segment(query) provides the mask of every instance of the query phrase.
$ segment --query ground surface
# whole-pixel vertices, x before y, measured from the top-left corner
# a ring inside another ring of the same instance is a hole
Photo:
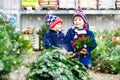
[[[94,70],[93,70],[90,69],[86,71],[88,72],[90,77],[94,80],[120,80],[120,75],[107,74],[94,71]],[[29,72],[29,68],[25,67],[26,66],[21,66],[19,69],[11,73],[10,74],[10,80],[26,80],[25,75]],[[27,56],[24,56],[24,64],[27,64],[34,61],[35,60],[37,55],[39,54],[37,53],[35,53],[35,54]]]
[[[93,70],[87,70],[89,74],[90,77],[94,80],[120,80],[120,75],[116,75],[103,73],[97,72]]]

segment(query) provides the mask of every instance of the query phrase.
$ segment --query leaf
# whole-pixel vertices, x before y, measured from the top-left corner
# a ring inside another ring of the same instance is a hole
[[[58,78],[62,80],[74,80],[74,77],[78,77],[76,78],[81,79],[83,76],[82,75],[86,76],[88,78],[87,72],[84,69],[80,63],[75,60],[74,61],[64,56],[65,55],[58,50],[62,50],[59,48],[54,47],[49,49],[48,49],[41,52],[36,61],[32,63],[30,70],[31,71],[27,74],[27,78],[29,79],[33,79],[35,78],[39,80],[41,77],[44,78],[51,76],[53,79],[54,80],[58,79]],[[77,70],[77,72],[82,76],[77,76],[73,75],[72,71],[73,69],[76,70]],[[39,74],[37,73],[33,75],[29,75],[34,71],[38,71],[36,70],[37,68],[39,72],[40,69],[40,73]],[[75,67],[77,63],[78,65],[79,63],[79,68],[77,68]],[[43,75],[41,76],[35,77],[38,75]],[[38,64],[39,62],[39,66]]]

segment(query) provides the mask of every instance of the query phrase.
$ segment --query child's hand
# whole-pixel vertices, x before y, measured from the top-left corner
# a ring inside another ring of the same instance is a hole
[[[80,52],[80,54],[85,54],[83,55],[87,54],[87,51],[84,47]]]
[[[68,52],[69,58],[73,58],[75,55],[76,54],[72,52]]]

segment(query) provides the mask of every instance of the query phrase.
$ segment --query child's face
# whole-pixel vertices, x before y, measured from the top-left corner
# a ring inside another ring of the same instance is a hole
[[[81,17],[77,16],[75,17],[73,22],[75,27],[82,28],[83,28],[84,22],[84,21]]]
[[[55,30],[57,32],[62,31],[62,23],[60,23],[62,22],[58,23],[54,26],[53,30]]]

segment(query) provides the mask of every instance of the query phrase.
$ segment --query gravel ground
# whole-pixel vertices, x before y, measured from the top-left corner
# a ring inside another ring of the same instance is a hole
[[[97,72],[94,70],[88,69],[87,72],[88,72],[90,77],[94,80],[120,80],[120,75],[116,75],[103,73]],[[10,80],[26,80],[25,75],[29,72],[29,68],[24,67],[26,66],[21,66],[19,69],[11,73],[10,74]],[[27,55],[28,56],[24,56],[24,59],[25,63],[23,64],[27,64],[32,62],[37,58],[35,57],[39,54],[37,53],[34,54],[29,56]]]
[[[19,69],[11,73],[10,74],[10,80],[26,80],[25,75],[29,72],[29,68],[25,67],[26,66],[23,66],[19,67]],[[34,61],[36,58],[39,52],[37,52],[32,55],[24,55],[24,59],[23,57],[24,63],[22,64],[28,64]]]
[[[88,72],[90,77],[94,80],[120,80],[120,74],[118,75],[109,74],[97,72],[94,70],[89,70],[91,69],[87,70],[87,72]]]

